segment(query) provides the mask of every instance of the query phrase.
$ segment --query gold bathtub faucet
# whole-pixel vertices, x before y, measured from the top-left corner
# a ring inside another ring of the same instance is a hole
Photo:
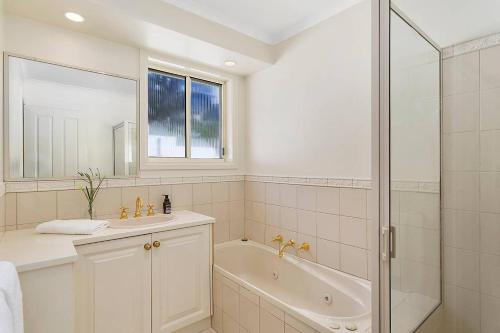
[[[280,246],[279,250],[278,255],[280,258],[283,257],[284,254],[286,249],[290,247],[295,247],[295,241],[292,239],[291,238],[288,242]]]
[[[144,205],[143,200],[139,197],[137,197],[136,202],[136,207],[134,215],[135,218],[143,216],[142,215],[142,209]]]

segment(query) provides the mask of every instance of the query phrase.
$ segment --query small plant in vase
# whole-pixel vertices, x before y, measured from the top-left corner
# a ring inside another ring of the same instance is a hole
[[[89,172],[83,172],[79,171],[78,174],[81,178],[82,181],[86,183],[86,185],[80,188],[87,200],[88,204],[88,212],[90,219],[94,219],[94,202],[105,178],[100,172],[98,168],[96,172],[89,168]]]

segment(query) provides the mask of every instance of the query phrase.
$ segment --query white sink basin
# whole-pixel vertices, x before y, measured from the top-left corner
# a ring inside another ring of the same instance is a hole
[[[154,216],[147,216],[136,218],[131,218],[122,220],[120,219],[116,219],[110,220],[109,228],[135,228],[152,226],[156,226],[159,224],[163,224],[171,221],[176,218],[173,214],[159,214]]]

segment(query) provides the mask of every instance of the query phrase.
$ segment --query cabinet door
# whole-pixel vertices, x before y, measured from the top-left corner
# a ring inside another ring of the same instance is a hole
[[[188,228],[153,234],[152,241],[160,241],[160,246],[153,249],[152,268],[152,323],[153,333],[160,333],[172,332],[210,316],[210,258],[211,254],[210,237],[210,230],[208,225]]]
[[[80,333],[108,333],[112,332],[129,333],[151,333],[151,250],[145,250],[144,245],[151,242],[151,235],[146,235],[91,244],[76,247],[80,258],[76,265],[77,287],[77,326]]]

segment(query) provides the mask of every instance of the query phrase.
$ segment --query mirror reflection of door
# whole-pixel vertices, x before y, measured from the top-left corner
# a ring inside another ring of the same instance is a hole
[[[137,174],[136,157],[137,133],[135,126],[137,115],[137,82],[132,80],[8,55],[8,121],[8,173],[7,178],[74,178],[79,170],[98,169],[104,176],[128,176]],[[126,133],[122,136],[121,147],[116,147],[116,129],[119,124],[126,124]]]
[[[24,138],[24,177],[33,178],[70,177],[76,174],[79,169],[80,165],[79,161],[84,160],[84,156],[78,156],[85,151],[85,141],[78,138],[80,121],[76,115],[72,115],[71,111],[62,109],[49,109],[38,106],[24,105],[24,128],[23,132]]]

